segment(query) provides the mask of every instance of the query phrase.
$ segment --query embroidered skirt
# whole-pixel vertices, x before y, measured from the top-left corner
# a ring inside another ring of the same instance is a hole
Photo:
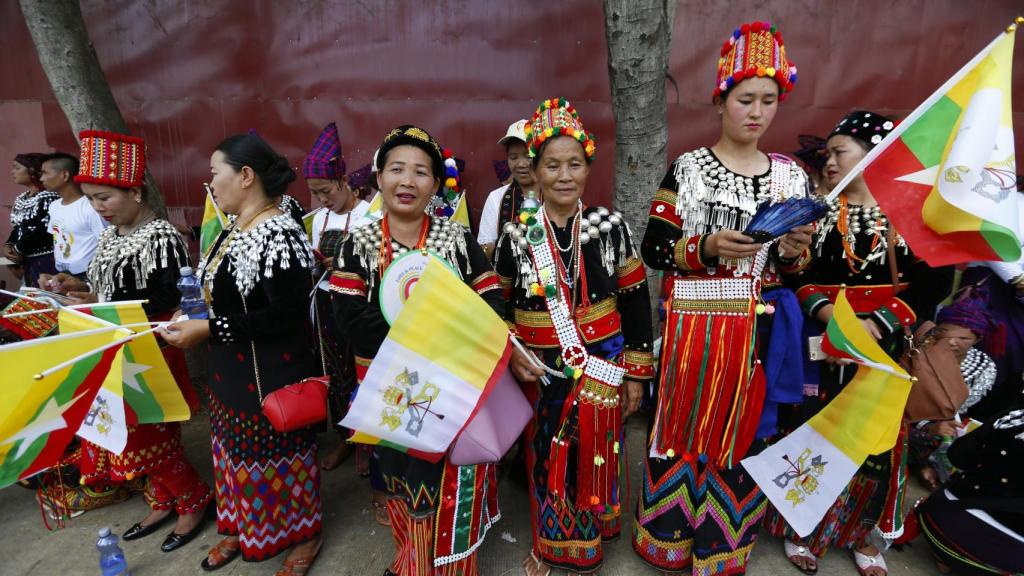
[[[501,518],[498,506],[496,467],[492,464],[453,466],[444,459],[434,464],[388,448],[381,447],[379,463],[388,496],[387,508],[396,549],[396,555],[389,569],[400,576],[474,576],[477,572],[476,550],[482,543],[489,528]]]
[[[212,445],[217,513],[217,530],[222,535],[237,535],[240,539],[242,558],[248,561],[260,561],[271,557],[294,545],[314,539],[321,533],[322,523],[320,480],[315,432],[308,430],[286,433],[277,432],[262,413],[250,414],[225,407],[211,394],[210,405]]]
[[[766,508],[767,499],[743,468],[721,469],[707,463],[706,457],[695,459],[688,457],[672,459],[648,458],[633,531],[633,547],[637,554],[648,563],[662,571],[680,571],[691,566],[693,575],[726,575],[743,574]]]

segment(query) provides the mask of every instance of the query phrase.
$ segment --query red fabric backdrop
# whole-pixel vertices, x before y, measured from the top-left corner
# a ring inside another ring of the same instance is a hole
[[[597,136],[598,154],[587,194],[591,203],[610,203],[614,139],[602,6],[597,0],[567,0],[560,2],[494,2],[479,0],[443,0],[429,3],[384,1],[154,0],[85,0],[82,7],[101,63],[132,132],[147,139],[151,166],[177,222],[198,223],[211,150],[223,137],[254,127],[297,167],[324,123],[337,121],[350,171],[368,162],[385,131],[404,122],[421,125],[468,162],[465,179],[476,218],[485,194],[497,185],[491,162],[504,156],[496,142],[510,122],[530,115],[540,99],[565,95],[578,107],[587,128]],[[671,156],[713,141],[719,131],[710,98],[719,46],[737,24],[755,19],[769,19],[783,30],[791,59],[799,66],[799,82],[766,135],[764,150],[794,151],[799,133],[825,134],[839,118],[854,107],[905,115],[997,34],[1021,11],[1019,1],[905,0],[737,0],[729,3],[680,1],[674,30],[668,90]],[[8,157],[46,145],[74,152],[76,143],[40,66],[17,2],[0,2],[0,153]],[[1018,151],[1024,148],[1024,47],[1018,46],[1014,85]],[[0,183],[0,205],[9,205],[17,189],[8,181]],[[300,178],[290,192],[308,206],[311,199]],[[7,209],[2,209],[0,230],[6,237]]]

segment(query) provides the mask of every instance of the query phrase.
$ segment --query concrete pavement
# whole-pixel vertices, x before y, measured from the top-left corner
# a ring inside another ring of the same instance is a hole
[[[94,547],[98,528],[109,525],[118,535],[147,514],[148,508],[139,494],[124,503],[93,511],[69,521],[65,529],[48,533],[41,520],[40,511],[32,493],[16,486],[0,490],[0,519],[4,528],[0,543],[0,575],[82,576],[99,574],[98,555]],[[311,573],[319,575],[360,576],[382,574],[392,556],[393,549],[389,529],[375,524],[369,500],[369,482],[356,474],[352,459],[335,470],[324,474],[322,488],[325,518],[325,544]],[[501,487],[502,519],[492,529],[479,552],[482,576],[521,575],[520,560],[529,552],[530,540],[527,493],[515,484],[503,480]],[[197,539],[169,555],[158,550],[168,529],[143,539],[122,544],[133,576],[160,576],[206,574],[198,567],[207,550],[220,539],[211,522]],[[624,522],[624,537],[606,547],[606,562],[600,573],[605,576],[624,576],[657,574],[632,552],[628,539],[628,522]],[[795,576],[800,574],[784,557],[779,540],[763,536],[755,549],[748,573],[754,576],[772,575]],[[212,481],[207,414],[203,411],[183,428],[188,457],[204,477]],[[915,576],[937,574],[924,543],[920,541],[901,552],[891,551],[886,555],[892,576]],[[635,416],[627,425],[632,495],[623,505],[624,514],[631,515],[640,480],[644,420]],[[217,573],[224,575],[270,576],[278,569],[283,556],[260,563],[233,562]],[[857,575],[849,554],[837,549],[819,562],[821,576]],[[324,446],[333,446],[337,440],[334,435],[323,435]]]

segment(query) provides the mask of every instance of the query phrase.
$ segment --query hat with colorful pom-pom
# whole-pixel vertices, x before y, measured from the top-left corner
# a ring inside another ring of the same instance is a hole
[[[713,98],[717,98],[728,92],[732,87],[748,78],[763,77],[774,79],[779,84],[779,101],[783,100],[792,89],[797,79],[797,70],[795,65],[787,58],[781,32],[768,22],[753,22],[742,25],[733,32],[723,45],[718,63],[715,88],[713,92]]]
[[[592,134],[586,132],[578,114],[566,98],[554,98],[546,100],[539,105],[530,122],[525,125],[525,133],[528,151],[530,157],[536,157],[539,153],[541,147],[546,140],[559,136],[568,136],[577,140],[582,145],[587,159],[591,161],[596,151],[596,143]]]

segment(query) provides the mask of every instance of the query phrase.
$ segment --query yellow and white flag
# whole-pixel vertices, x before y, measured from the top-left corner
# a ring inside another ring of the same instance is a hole
[[[898,439],[902,416],[911,386],[910,376],[884,352],[864,328],[845,297],[845,292],[841,292],[835,304],[833,316],[826,329],[825,351],[831,356],[857,363],[855,377],[824,409],[790,434],[757,455],[744,459],[741,463],[772,503],[801,538],[812,532],[869,455],[882,453],[892,448]]]
[[[341,424],[356,431],[351,441],[391,447],[431,461],[440,459],[506,370],[512,351],[506,324],[477,293],[459,278],[438,258],[432,256],[379,350],[359,388],[351,407]]]

